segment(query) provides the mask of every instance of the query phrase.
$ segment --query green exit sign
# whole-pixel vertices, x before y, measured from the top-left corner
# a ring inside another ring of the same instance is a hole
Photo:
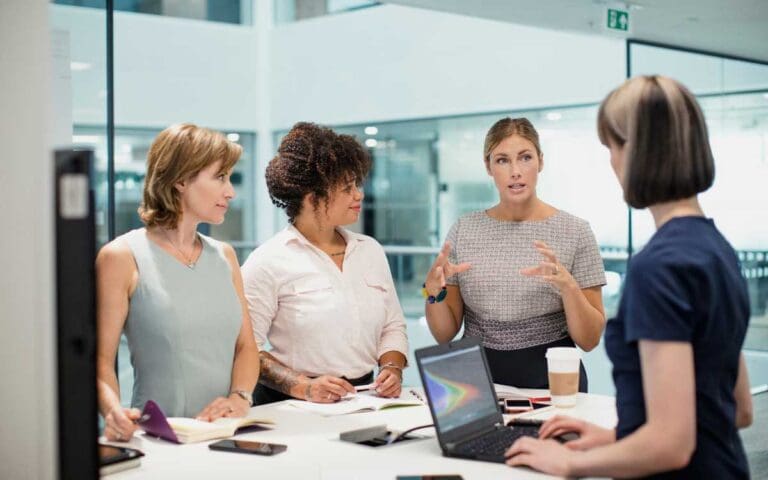
[[[606,27],[610,30],[615,30],[625,32],[629,31],[629,13],[626,11],[615,9],[607,8],[607,20]]]

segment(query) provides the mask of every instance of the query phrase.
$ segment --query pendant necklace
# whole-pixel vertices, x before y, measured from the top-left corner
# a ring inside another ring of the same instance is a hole
[[[163,228],[163,232],[165,236],[168,241],[177,252],[181,255],[184,260],[184,265],[190,269],[194,269],[196,265],[196,262],[192,260],[193,255],[194,257],[194,252],[197,241],[197,236],[195,239],[195,243],[193,244],[192,255],[188,256],[180,249],[173,242],[168,234],[167,230]]]

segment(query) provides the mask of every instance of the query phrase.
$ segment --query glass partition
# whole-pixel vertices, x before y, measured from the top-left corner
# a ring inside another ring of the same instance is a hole
[[[154,0],[150,1],[142,0],[114,0],[114,10],[128,12],[158,15],[207,21],[240,24],[252,24],[252,0]],[[55,4],[81,7],[104,8],[104,0],[54,0]]]
[[[378,5],[381,2],[370,0],[274,0],[275,23],[280,24],[289,23],[319,17],[321,16],[366,8]]]

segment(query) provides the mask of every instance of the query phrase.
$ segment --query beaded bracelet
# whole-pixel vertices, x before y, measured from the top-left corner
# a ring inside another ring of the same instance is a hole
[[[422,296],[426,298],[428,304],[441,303],[446,297],[447,295],[447,287],[443,286],[440,292],[436,295],[430,295],[426,289],[425,282],[421,288]]]

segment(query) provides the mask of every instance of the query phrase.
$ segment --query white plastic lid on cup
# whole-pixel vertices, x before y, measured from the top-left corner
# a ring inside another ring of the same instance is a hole
[[[547,358],[549,371],[554,372],[571,372],[579,370],[579,362],[582,356],[581,352],[578,348],[572,347],[553,347],[547,349],[545,357]]]

